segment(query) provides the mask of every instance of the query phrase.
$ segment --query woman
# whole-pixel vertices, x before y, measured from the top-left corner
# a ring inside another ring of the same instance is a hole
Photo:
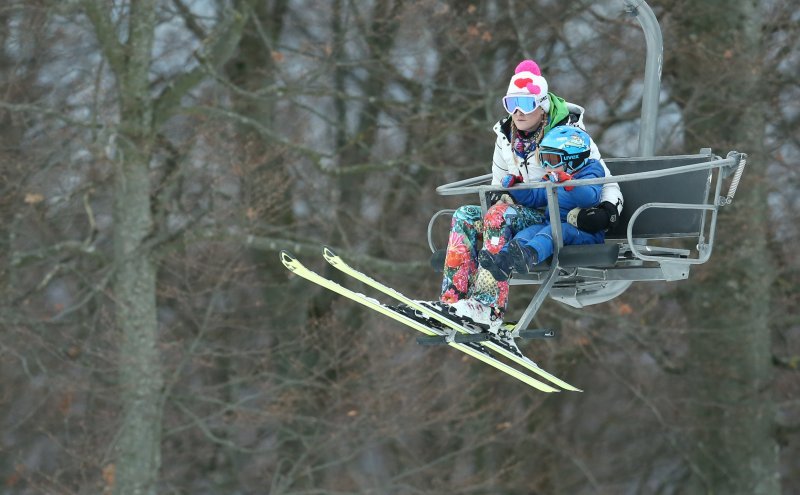
[[[537,209],[517,204],[507,195],[503,195],[501,201],[490,207],[484,217],[479,206],[468,205],[458,208],[453,216],[445,261],[440,301],[449,305],[453,314],[487,326],[494,332],[501,324],[508,303],[508,280],[499,281],[477,263],[481,241],[490,255],[496,255],[519,231],[544,221],[543,213]],[[568,125],[583,128],[583,108],[568,102],[548,91],[548,85],[537,64],[531,60],[525,60],[516,67],[503,100],[504,107],[509,114],[493,127],[497,136],[492,165],[492,184],[508,188],[518,183],[539,182],[546,173],[538,161],[536,150],[543,137],[554,127]],[[603,185],[600,206],[573,213],[571,218],[580,229],[589,232],[599,232],[608,228],[617,218],[622,206],[622,196],[617,183]],[[607,178],[611,175],[601,158],[596,144],[592,140],[590,159],[599,160]]]

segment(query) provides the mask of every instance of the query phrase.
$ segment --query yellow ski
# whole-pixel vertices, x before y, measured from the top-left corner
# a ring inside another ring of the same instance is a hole
[[[452,329],[465,334],[470,334],[475,332],[442,315],[422,304],[405,296],[396,290],[381,283],[361,272],[351,267],[345,262],[328,247],[324,247],[323,255],[330,264],[345,273],[422,313],[426,316]],[[485,343],[486,347],[511,360],[566,390],[581,392],[581,390],[545,371],[532,361],[526,357],[519,355],[493,340],[487,340]]]
[[[285,251],[281,251],[280,257],[283,264],[291,271],[297,275],[387,316],[429,336],[438,335],[446,335],[441,330],[429,327],[387,306],[372,298],[344,287],[335,282],[325,278],[307,268]],[[449,341],[448,345],[477,359],[543,392],[559,392],[559,390],[528,375],[494,358],[467,344],[461,344]]]

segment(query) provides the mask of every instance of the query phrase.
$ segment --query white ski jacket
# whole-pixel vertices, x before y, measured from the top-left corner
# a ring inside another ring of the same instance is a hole
[[[510,115],[497,122],[493,128],[497,136],[493,157],[492,174],[492,185],[500,185],[502,178],[509,174],[523,176],[523,182],[538,182],[543,176],[546,170],[539,164],[537,153],[531,153],[527,159],[523,161],[514,153],[510,139],[511,116]],[[619,185],[615,183],[607,183],[602,186],[601,203],[606,201],[617,206],[618,213],[622,212],[623,198]],[[584,108],[573,103],[565,102],[570,115],[555,125],[572,125],[584,129],[583,118]],[[589,158],[600,161],[607,177],[612,176],[602,158],[598,148],[592,139]]]

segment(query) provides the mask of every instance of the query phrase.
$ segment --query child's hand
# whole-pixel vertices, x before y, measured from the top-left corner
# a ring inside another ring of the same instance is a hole
[[[567,181],[573,179],[572,175],[571,175],[560,169],[547,171],[543,179],[548,180],[555,183],[559,183]],[[565,189],[567,191],[571,191],[575,186],[566,186]]]
[[[505,188],[509,188],[518,183],[522,183],[523,179],[522,175],[515,175],[509,174],[501,179],[501,185]]]

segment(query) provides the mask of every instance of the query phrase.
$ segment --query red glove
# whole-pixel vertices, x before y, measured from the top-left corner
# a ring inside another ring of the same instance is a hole
[[[555,183],[559,183],[567,181],[573,178],[570,174],[562,170],[548,170],[542,180],[548,180]],[[566,186],[564,189],[567,191],[571,191],[575,186]]]
[[[509,188],[518,183],[522,183],[523,179],[522,175],[514,175],[508,174],[501,179],[501,185],[505,188]]]

